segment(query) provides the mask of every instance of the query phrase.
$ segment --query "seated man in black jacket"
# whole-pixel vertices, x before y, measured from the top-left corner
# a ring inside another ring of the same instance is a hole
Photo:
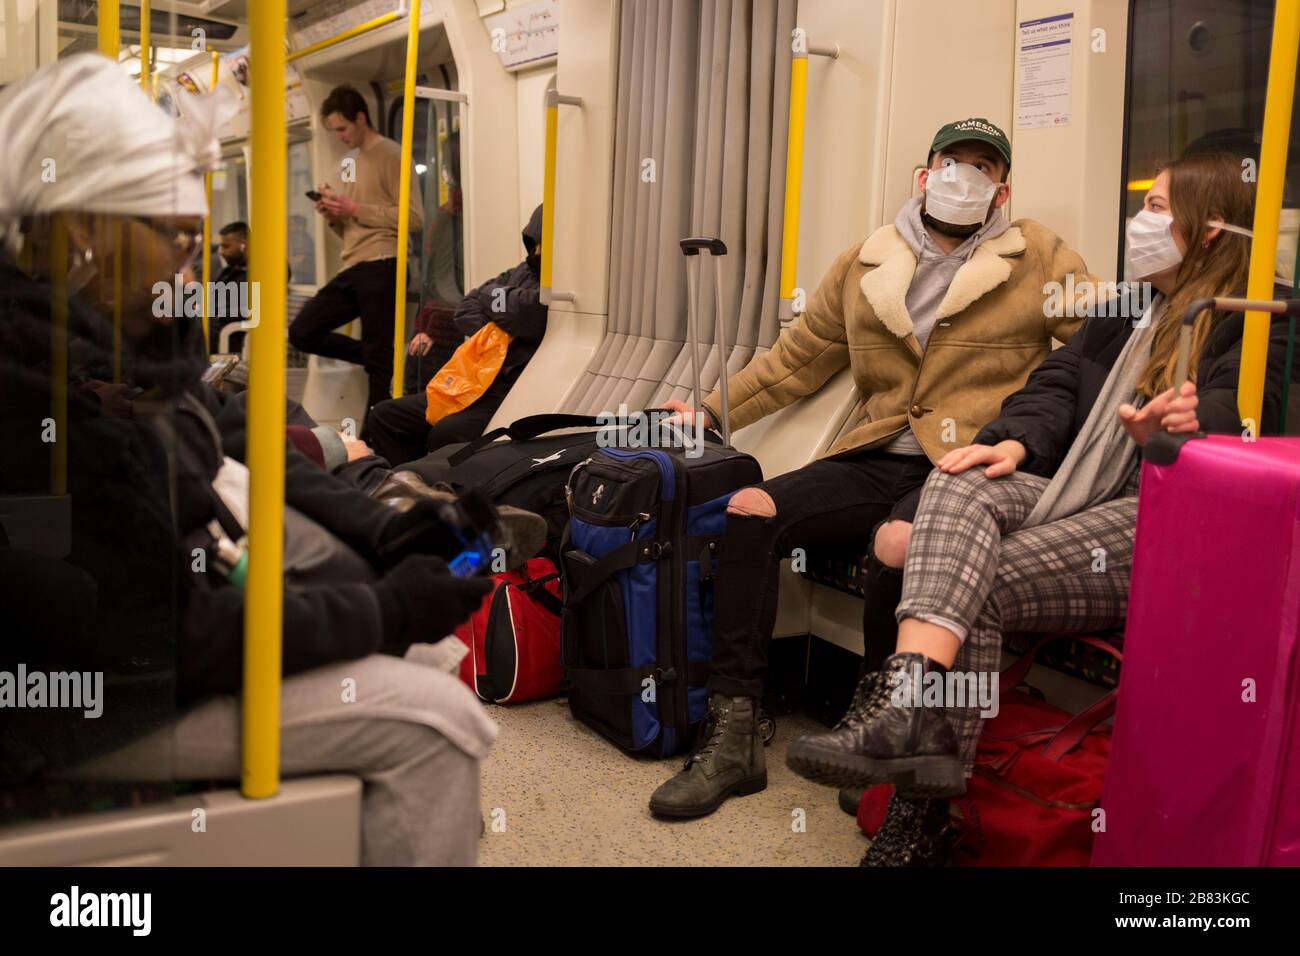
[[[513,337],[502,368],[487,391],[463,411],[446,417],[431,426],[426,420],[426,397],[423,392],[377,403],[367,417],[365,441],[394,467],[416,459],[445,445],[468,441],[480,436],[541,342],[546,330],[547,307],[540,302],[540,270],[542,206],[538,206],[521,234],[527,253],[525,260],[466,294],[454,314],[457,330],[470,337],[490,321]]]
[[[109,61],[90,53],[61,60],[0,92],[0,123],[15,131],[18,155],[54,155],[64,179],[32,191],[21,176],[0,178],[0,234],[24,251],[24,265],[0,253],[0,439],[8,454],[0,475],[0,514],[8,531],[12,500],[53,498],[68,515],[63,537],[57,522],[29,523],[23,540],[0,540],[16,552],[45,554],[54,562],[20,564],[52,585],[16,580],[12,562],[0,563],[0,594],[20,586],[29,597],[20,634],[0,648],[0,667],[110,674],[96,714],[52,710],[0,712],[0,783],[8,787],[61,776],[121,780],[238,780],[245,601],[241,580],[211,543],[238,505],[246,427],[241,405],[199,382],[206,363],[198,319],[157,308],[151,289],[188,268],[204,211],[202,175],[216,148],[177,135],[170,120]],[[371,864],[473,863],[479,834],[478,767],[496,732],[472,693],[451,674],[425,663],[427,649],[478,606],[490,582],[452,577],[437,554],[447,554],[446,533],[433,503],[400,513],[377,503],[286,448],[285,500],[315,541],[347,559],[351,576],[296,577],[286,555],[282,613],[281,770],[286,776],[333,772],[356,773],[365,783],[360,839],[362,861]],[[116,357],[135,400],[124,405],[77,383],[109,377]],[[131,164],[103,164],[125,142],[134,146]],[[81,615],[66,613],[68,592],[94,604]],[[110,316],[115,305],[122,318],[119,357]],[[216,493],[217,474],[234,479],[235,492]],[[60,187],[89,178],[99,185],[89,192]],[[42,117],[40,126],[18,122],[26,114]],[[103,137],[66,135],[89,127]]]

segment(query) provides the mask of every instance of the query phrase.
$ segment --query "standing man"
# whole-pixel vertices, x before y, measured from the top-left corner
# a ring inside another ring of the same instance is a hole
[[[328,183],[321,183],[315,208],[342,240],[343,269],[303,307],[288,330],[291,343],[301,351],[364,365],[369,381],[367,409],[389,398],[392,375],[401,154],[400,145],[373,129],[364,97],[349,85],[334,88],[321,106],[322,121],[351,152],[355,176],[344,176],[343,193],[336,192]],[[417,178],[412,174],[409,202],[409,226],[412,233],[422,230],[422,202]],[[333,331],[358,317],[361,321],[361,341]]]

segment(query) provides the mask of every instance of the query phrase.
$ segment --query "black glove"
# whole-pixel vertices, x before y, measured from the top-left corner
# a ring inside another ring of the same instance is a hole
[[[394,514],[379,532],[376,551],[391,568],[412,554],[436,555],[448,561],[454,558],[466,547],[462,540],[472,540],[485,530],[495,542],[502,537],[495,508],[485,494],[472,489],[454,502],[425,498],[417,500],[409,509]]]
[[[436,641],[449,634],[479,608],[484,597],[493,590],[493,580],[489,577],[461,578],[453,576],[441,558],[425,555],[413,555],[405,558],[372,587],[380,605],[384,635],[379,651],[401,656],[412,643]]]

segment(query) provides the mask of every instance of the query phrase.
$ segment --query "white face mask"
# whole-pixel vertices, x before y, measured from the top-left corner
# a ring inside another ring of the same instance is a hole
[[[1133,279],[1142,279],[1179,265],[1184,257],[1178,249],[1172,234],[1173,217],[1167,214],[1153,212],[1143,209],[1131,220],[1127,228],[1129,276]],[[1206,226],[1215,227],[1250,238],[1254,236],[1251,230],[1217,220],[1208,220]]]
[[[1181,264],[1183,257],[1172,235],[1173,216],[1142,209],[1129,223],[1127,229],[1127,257],[1130,279],[1142,279]]]
[[[957,163],[930,170],[925,187],[925,211],[934,218],[953,225],[970,225],[984,222],[988,215],[990,204],[998,188],[987,176],[969,164]]]

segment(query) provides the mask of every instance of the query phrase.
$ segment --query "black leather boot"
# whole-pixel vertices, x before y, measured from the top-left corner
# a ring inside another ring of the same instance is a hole
[[[906,796],[933,797],[958,795],[965,792],[965,775],[956,737],[941,708],[921,705],[921,678],[928,673],[946,674],[947,669],[920,654],[904,653],[888,657],[881,673],[864,676],[848,712],[829,733],[802,736],[792,743],[787,754],[787,766],[806,779],[834,787],[864,787],[891,782]],[[911,691],[903,697],[900,689]]]
[[[947,799],[906,797],[896,793],[891,800],[884,821],[859,865],[863,867],[934,867],[946,865],[955,843],[956,829],[950,819]]]
[[[749,697],[731,697],[716,693],[711,696],[708,715],[699,733],[698,744],[679,772],[654,791],[649,804],[652,813],[659,816],[678,817],[697,817],[711,814],[730,795],[744,796],[760,792],[767,786],[764,746],[758,728],[758,701]]]

